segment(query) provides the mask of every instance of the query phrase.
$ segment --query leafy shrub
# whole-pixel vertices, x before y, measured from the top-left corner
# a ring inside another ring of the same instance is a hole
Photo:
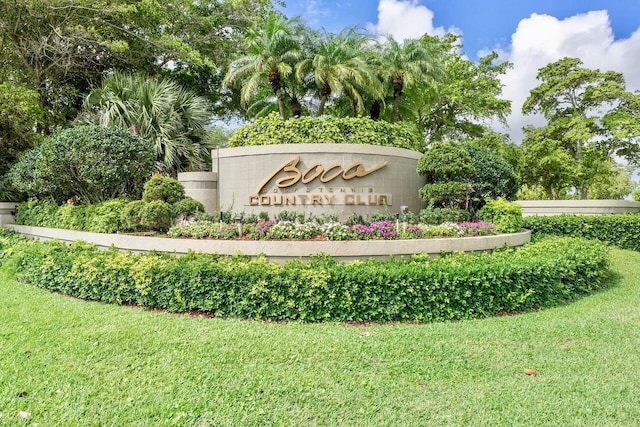
[[[465,175],[464,180],[469,183],[472,189],[470,196],[469,205],[467,208],[472,214],[478,211],[489,199],[503,198],[510,200],[514,200],[519,188],[519,182],[518,177],[512,166],[498,154],[486,148],[469,145],[462,146],[469,154],[473,168],[470,172]]]
[[[185,198],[185,192],[184,187],[180,182],[173,178],[156,175],[154,176],[144,184],[144,190],[142,198],[145,202],[162,201],[169,204],[173,204]]]
[[[123,208],[121,214],[121,224],[123,225],[123,229],[127,231],[140,231],[144,230],[142,219],[142,209],[147,203],[141,200],[137,200],[127,203]]]
[[[236,130],[229,140],[228,146],[233,147],[253,145],[291,144],[302,143],[337,143],[366,144],[388,146],[410,149],[419,151],[423,149],[423,139],[415,127],[407,123],[391,123],[383,121],[375,121],[365,117],[325,118],[306,117],[293,118],[283,121],[277,113],[272,113]]]
[[[149,202],[145,202],[140,209],[140,218],[142,227],[152,230],[164,231],[166,232],[171,226],[174,216],[174,212],[171,205],[161,200],[154,200]]]
[[[121,304],[132,304],[173,311],[198,311],[221,317],[315,321],[410,321],[423,322],[487,317],[499,312],[520,312],[558,305],[594,291],[606,284],[608,251],[605,245],[596,241],[568,238],[552,238],[519,248],[474,255],[453,254],[436,259],[420,256],[411,259],[373,260],[340,263],[321,255],[305,263],[297,260],[277,265],[262,258],[191,253],[183,257],[154,253],[136,255],[114,249],[102,251],[91,245],[77,242],[69,246],[56,241],[38,242],[0,230],[0,263],[12,263],[21,281],[81,298]]]
[[[60,203],[77,196],[86,203],[96,203],[120,197],[139,198],[145,181],[150,177],[154,167],[154,156],[153,147],[146,141],[127,132],[115,129],[91,125],[83,125],[59,131],[47,138],[36,148],[23,155],[8,173],[9,181],[16,189],[30,197],[41,198],[50,198]]]
[[[421,210],[419,214],[419,222],[425,224],[438,225],[447,222],[465,222],[470,220],[470,215],[468,211],[457,208],[440,208],[428,207]]]
[[[173,206],[174,210],[174,215],[178,218],[186,218],[194,216],[197,212],[204,212],[204,207],[202,203],[190,197],[186,197],[176,202]]]
[[[634,201],[640,201],[640,188],[639,188],[634,191],[633,190],[632,196]]]
[[[102,233],[114,233],[123,230],[124,228],[122,221],[122,213],[125,207],[130,201],[126,199],[113,199],[96,205],[92,212],[92,214],[86,218],[86,221],[83,229],[87,231]]]
[[[499,233],[513,233],[521,230],[523,222],[522,211],[522,207],[515,203],[500,198],[488,202],[478,213],[478,217],[482,220],[493,223]]]
[[[30,200],[29,201],[18,204],[18,211],[16,217],[16,223],[20,224],[36,226],[49,226],[56,223],[56,219],[58,210],[58,206],[55,202],[48,200],[44,201]]]
[[[640,214],[596,215],[570,215],[566,214],[555,216],[532,216],[523,218],[523,227],[531,230],[533,238],[538,238],[549,235],[558,236],[564,236],[581,237],[589,239],[596,239],[621,248],[640,251]]]

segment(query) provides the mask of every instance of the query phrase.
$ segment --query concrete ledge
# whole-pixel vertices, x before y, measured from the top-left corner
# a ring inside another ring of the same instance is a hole
[[[189,251],[230,255],[240,253],[251,256],[265,255],[271,260],[279,262],[294,259],[307,258],[311,255],[327,254],[340,261],[374,258],[381,259],[427,253],[435,256],[442,252],[462,251],[466,252],[485,251],[507,246],[520,246],[530,241],[530,230],[524,230],[518,233],[476,237],[431,239],[399,240],[339,241],[267,241],[223,240],[177,239],[116,234],[106,234],[50,228],[15,225],[6,225],[5,227],[31,238],[43,240],[55,239],[69,243],[79,239],[103,248],[114,246],[122,250],[129,250],[133,252],[143,252],[152,250],[180,254],[185,254]]]
[[[0,225],[7,224],[11,224],[15,223],[15,219],[12,213],[16,208],[18,204],[17,202],[0,202]]]
[[[640,212],[640,202],[636,202],[621,200],[527,200],[523,201],[515,201],[523,207],[523,216],[546,215],[574,214],[589,215],[631,213]]]

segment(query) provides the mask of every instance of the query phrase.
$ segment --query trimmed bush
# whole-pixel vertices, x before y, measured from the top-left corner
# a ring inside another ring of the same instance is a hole
[[[178,218],[186,218],[194,216],[195,214],[199,212],[203,213],[205,211],[202,203],[190,197],[186,197],[181,200],[177,201],[173,206],[174,212],[174,216]]]
[[[154,154],[152,145],[146,141],[125,131],[92,125],[84,125],[62,130],[47,138],[36,148],[23,155],[8,173],[9,181],[16,189],[30,197],[41,198],[50,198],[60,203],[76,197],[87,203],[96,203],[120,197],[139,198],[146,180],[150,177],[154,167]]]
[[[166,232],[171,227],[174,216],[174,211],[171,205],[161,200],[154,200],[149,202],[145,202],[140,211],[140,218],[142,227],[150,230],[154,230]]]
[[[185,193],[184,186],[174,178],[164,177],[156,175],[144,184],[144,190],[142,198],[145,202],[162,201],[169,204],[173,204],[185,198]]]
[[[478,213],[479,219],[493,223],[499,233],[514,233],[520,231],[522,227],[522,207],[515,203],[500,198],[498,199],[487,202]]]
[[[267,116],[237,129],[229,140],[228,147],[256,145],[291,144],[302,143],[336,143],[367,144],[396,147],[422,151],[424,147],[423,139],[415,127],[406,123],[392,123],[381,121],[375,121],[364,117],[325,118],[303,117],[293,118],[283,121],[277,113],[272,113]]]
[[[133,304],[172,311],[197,311],[221,317],[314,321],[412,321],[423,322],[487,317],[500,312],[520,312],[562,304],[600,288],[607,283],[608,249],[601,242],[568,238],[552,238],[519,248],[475,255],[453,254],[435,259],[418,255],[409,260],[395,259],[384,261],[373,260],[339,263],[328,257],[317,257],[306,263],[295,261],[279,264],[260,258],[192,253],[181,257],[165,254],[152,253],[135,255],[113,249],[104,251],[82,242],[67,245],[54,241],[40,242],[28,240],[15,234],[0,231],[0,263],[11,263],[21,281],[81,298],[121,304]]]
[[[571,215],[565,214],[556,216],[532,216],[523,218],[523,227],[531,230],[532,236],[538,238],[544,236],[568,236],[581,237],[589,239],[596,239],[621,248],[640,251],[640,214],[594,215]]]

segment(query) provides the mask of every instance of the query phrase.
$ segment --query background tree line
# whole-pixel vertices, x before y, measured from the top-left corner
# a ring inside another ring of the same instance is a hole
[[[548,122],[541,128],[529,128],[520,147],[494,128],[511,112],[510,102],[501,98],[501,77],[511,65],[492,53],[473,63],[464,56],[458,35],[426,36],[413,40],[377,39],[351,28],[336,34],[312,29],[299,20],[284,17],[270,0],[178,1],[173,2],[104,0],[97,3],[83,0],[3,0],[0,5],[0,177],[21,154],[58,130],[85,123],[122,128],[145,139],[156,152],[156,171],[169,175],[208,167],[210,149],[228,136],[208,126],[213,119],[250,121],[276,111],[282,120],[303,116],[363,117],[411,126],[423,137],[423,152],[437,142],[462,143],[486,148],[503,157],[514,169],[524,187],[520,197],[566,198],[575,193],[581,196],[622,197],[630,191],[629,171],[617,162],[635,167],[638,161],[636,116],[640,105],[637,95],[626,91],[622,74],[585,69],[578,59],[566,58],[539,70],[540,85],[532,91],[522,110],[526,113],[542,113]],[[0,196],[9,189],[0,182]]]

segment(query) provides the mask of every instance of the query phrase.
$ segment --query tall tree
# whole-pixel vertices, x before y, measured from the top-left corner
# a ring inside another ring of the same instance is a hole
[[[410,39],[403,42],[398,42],[392,37],[388,37],[382,46],[381,59],[382,75],[392,91],[392,106],[391,121],[395,122],[399,120],[400,101],[405,90],[418,83],[429,84],[440,77],[441,70],[432,52],[417,40]]]
[[[419,42],[435,53],[442,70],[440,77],[424,85],[419,84],[407,91],[407,116],[414,117],[421,131],[429,142],[447,139],[479,138],[486,134],[490,126],[496,122],[506,125],[506,117],[511,111],[511,102],[500,98],[502,91],[502,84],[500,78],[512,64],[505,62],[497,62],[497,54],[493,52],[474,62],[464,57],[459,35],[448,34],[442,37],[424,35]]]
[[[317,113],[318,117],[323,115],[325,106],[332,94],[337,96],[347,93],[353,101],[356,111],[361,112],[365,109],[359,89],[367,85],[375,87],[379,87],[378,92],[382,91],[380,83],[375,77],[373,70],[360,54],[369,38],[357,33],[351,28],[338,34],[326,33],[322,34],[312,53],[312,57],[303,60],[297,64],[297,75],[300,80],[310,79],[314,82],[320,99]]]
[[[267,15],[264,20],[251,27],[248,31],[244,49],[246,54],[232,62],[223,81],[225,87],[230,88],[237,84],[241,84],[240,98],[242,105],[245,105],[263,82],[267,81],[276,98],[281,118],[286,119],[284,94],[283,87],[284,79],[293,74],[295,65],[301,57],[300,31],[301,27],[297,20],[288,20],[283,15],[274,12]]]
[[[628,130],[625,139],[621,137],[620,129],[626,119],[637,115],[639,105],[635,103],[633,95],[627,92],[623,74],[611,71],[603,72],[582,67],[582,62],[576,58],[564,58],[539,69],[537,77],[542,83],[532,90],[522,109],[524,114],[541,113],[547,120],[546,129],[543,133],[544,137],[556,141],[558,149],[563,149],[578,165],[572,184],[579,190],[581,198],[587,198],[589,186],[593,183],[599,173],[609,173],[610,167],[603,167],[611,155],[622,155],[630,161],[637,161],[638,151],[635,147],[640,133],[638,128]],[[539,139],[537,134],[533,139]]]

